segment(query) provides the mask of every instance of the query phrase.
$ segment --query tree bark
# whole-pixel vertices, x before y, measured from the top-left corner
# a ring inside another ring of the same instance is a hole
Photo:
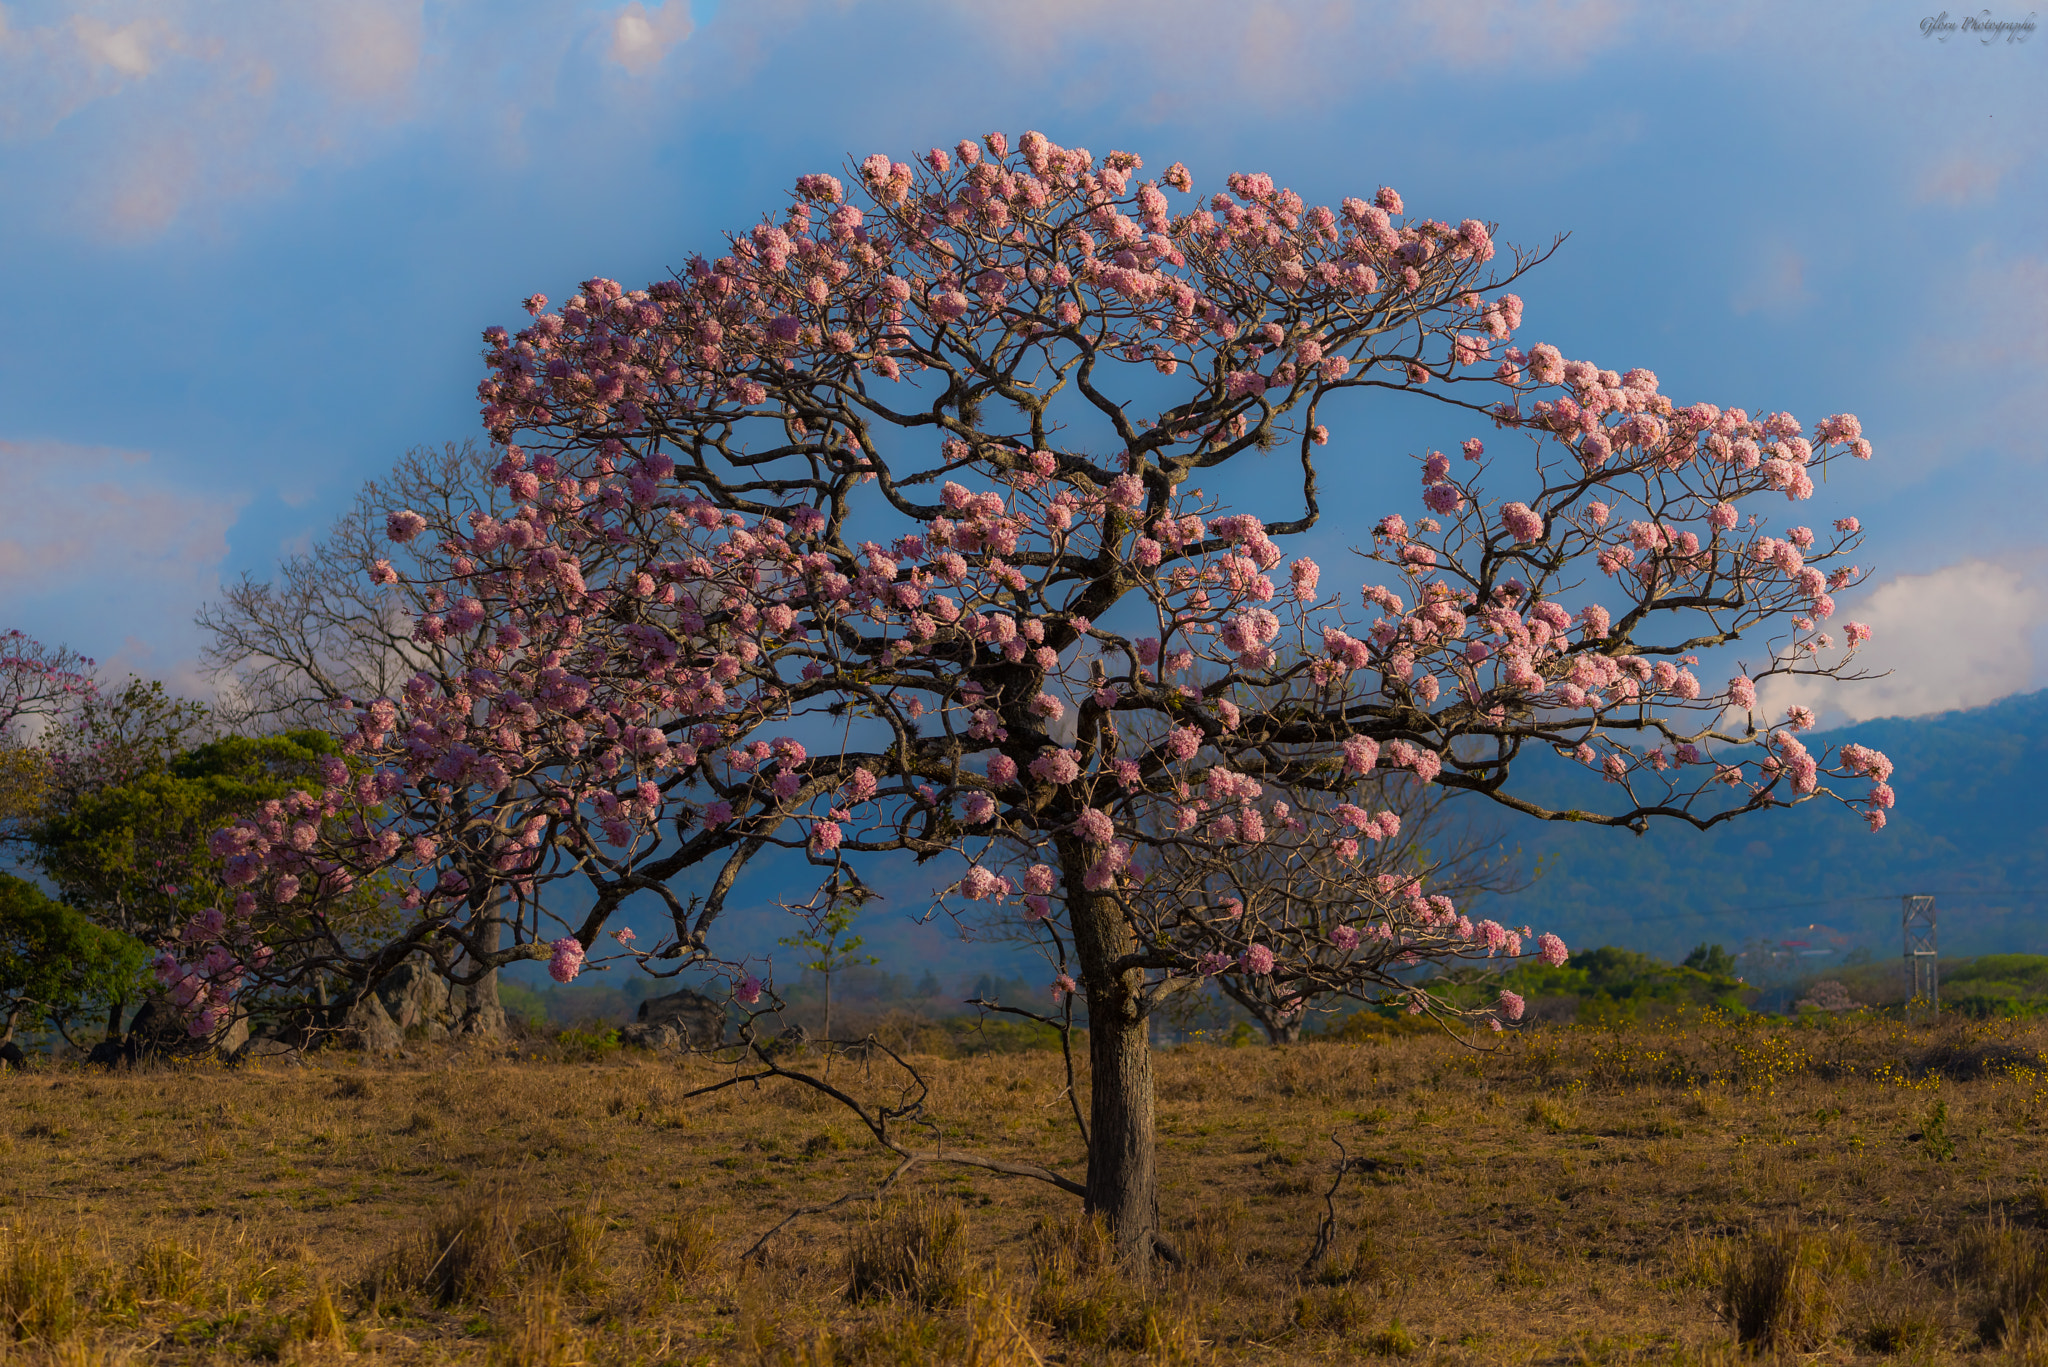
[[[1149,1264],[1157,1231],[1157,1173],[1154,1089],[1148,1015],[1142,995],[1143,975],[1138,969],[1115,973],[1109,967],[1131,947],[1131,935],[1114,900],[1088,892],[1068,904],[1079,908],[1073,926],[1089,1011],[1090,1137],[1086,1209],[1105,1217],[1121,1263],[1139,1273]]]
[[[117,999],[110,1004],[108,1025],[106,1039],[120,1041],[123,1037],[125,1002]]]
[[[493,1039],[503,1037],[507,1032],[507,1020],[500,1001],[498,971],[493,969],[468,986],[460,1028],[463,1034]],[[476,931],[476,938],[487,952],[501,948],[505,922],[500,912],[501,900],[494,897],[481,914],[484,924]]]
[[[1300,1015],[1294,1015],[1290,1020],[1276,1020],[1260,1019],[1269,1037],[1269,1044],[1273,1046],[1299,1043],[1303,1026],[1303,1021]]]
[[[1136,992],[1111,989],[1108,993],[1089,992],[1091,1140],[1087,1184],[1086,1209],[1106,1217],[1121,1261],[1135,1268],[1149,1261],[1157,1228],[1157,1175],[1153,1073],[1146,1018],[1135,1009]]]

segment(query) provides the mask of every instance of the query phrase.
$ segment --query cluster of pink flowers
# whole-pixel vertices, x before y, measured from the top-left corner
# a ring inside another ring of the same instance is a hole
[[[549,974],[556,982],[565,984],[573,980],[580,972],[585,962],[585,948],[574,936],[560,938],[551,943],[548,965]]]

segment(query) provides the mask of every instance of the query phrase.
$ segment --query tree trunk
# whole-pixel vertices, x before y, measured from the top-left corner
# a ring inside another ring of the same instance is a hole
[[[125,1002],[116,999],[110,1005],[106,1039],[118,1041],[123,1038]]]
[[[1068,903],[1077,910],[1073,925],[1089,1012],[1090,1102],[1090,1140],[1086,1208],[1105,1217],[1121,1262],[1131,1271],[1142,1271],[1149,1263],[1157,1231],[1157,1174],[1154,1091],[1148,1015],[1141,993],[1144,975],[1137,969],[1114,974],[1109,966],[1131,947],[1131,936],[1114,899],[1086,893]]]
[[[1274,1046],[1299,1043],[1303,1026],[1303,1017],[1297,1013],[1288,1018],[1275,1019],[1261,1018],[1261,1022],[1269,1037],[1269,1044]]]
[[[829,1080],[832,1057],[832,974],[829,969],[823,973],[824,983],[824,1012],[823,1029],[824,1077]]]
[[[507,1020],[500,1001],[498,971],[493,969],[468,986],[460,1028],[462,1034],[499,1039],[507,1033]],[[495,897],[480,914],[485,923],[476,931],[476,938],[487,952],[500,949],[505,924],[499,911],[500,901]]]
[[[1157,1225],[1157,1171],[1155,1137],[1154,1084],[1146,1019],[1134,1010],[1135,993],[1114,991],[1089,997],[1091,1132],[1086,1205],[1106,1217],[1121,1260],[1132,1268],[1149,1261]]]

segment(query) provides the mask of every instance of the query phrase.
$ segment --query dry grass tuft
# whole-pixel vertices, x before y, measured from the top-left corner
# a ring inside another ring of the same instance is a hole
[[[205,1273],[198,1253],[173,1238],[148,1242],[136,1260],[133,1270],[133,1286],[139,1298],[190,1305],[198,1298],[205,1283]]]
[[[1847,1233],[1811,1234],[1785,1227],[1759,1230],[1720,1249],[1718,1304],[1742,1344],[1758,1350],[1802,1352],[1814,1349],[1831,1334],[1839,1314],[1844,1281],[1868,1273],[1868,1257],[1859,1240]]]
[[[856,1233],[846,1261],[847,1297],[857,1302],[886,1296],[928,1309],[958,1305],[967,1288],[967,1248],[964,1240],[965,1216],[956,1202],[917,1198],[883,1207]]]
[[[0,1311],[14,1339],[59,1340],[69,1335],[80,1319],[82,1256],[77,1233],[61,1234],[41,1223],[31,1222],[0,1228]]]
[[[480,1301],[504,1287],[520,1266],[519,1234],[526,1215],[523,1200],[500,1187],[462,1201],[419,1236],[405,1240],[374,1271],[369,1292],[379,1302],[393,1293],[418,1293],[443,1306]]]
[[[2001,1220],[1965,1243],[1957,1264],[1981,1288],[1977,1320],[1979,1337],[1990,1346],[2019,1347],[2038,1337],[2048,1319],[2048,1248],[2036,1231],[2016,1228]]]
[[[318,1288],[302,1314],[294,1318],[290,1327],[289,1341],[346,1349],[349,1345],[349,1335],[343,1314],[325,1285]]]
[[[562,1209],[537,1216],[521,1224],[516,1241],[520,1275],[524,1278],[545,1278],[560,1287],[587,1294],[605,1285],[605,1261],[603,1255],[604,1222],[601,1216],[590,1210]]]
[[[650,1262],[660,1276],[688,1287],[700,1282],[710,1270],[720,1255],[720,1235],[708,1216],[696,1209],[686,1207],[678,1210],[666,1220],[646,1230],[643,1239]]]
[[[567,1321],[560,1289],[543,1281],[525,1289],[519,1299],[518,1321],[512,1332],[500,1343],[494,1346],[487,1360],[491,1367],[571,1367],[585,1362],[580,1342]]]

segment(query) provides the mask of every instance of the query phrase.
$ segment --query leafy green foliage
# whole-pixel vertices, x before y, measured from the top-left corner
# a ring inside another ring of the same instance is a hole
[[[1682,966],[1715,976],[1732,977],[1736,975],[1735,957],[1722,945],[1702,943],[1689,952],[1682,962]]]
[[[880,962],[879,957],[857,953],[864,945],[863,937],[847,934],[865,897],[859,888],[836,889],[829,908],[812,929],[798,935],[780,939],[777,943],[799,951],[806,956],[798,962],[800,969],[821,975],[825,986],[823,1035],[828,1039],[832,1037],[832,979],[834,974],[848,968],[873,965]]]
[[[1714,1007],[1741,1013],[1745,1008],[1746,987],[1730,973],[1668,964],[1649,955],[1609,946],[1574,954],[1566,964],[1555,968],[1537,964],[1524,965],[1505,974],[1500,983],[1533,1001],[1548,997],[1576,997],[1578,1021],[1591,1024],[1627,1024],[1680,1007]],[[1703,960],[1712,961],[1711,947],[1702,946],[1708,953],[1695,952]]]
[[[130,1000],[139,995],[146,973],[148,948],[131,937],[95,925],[76,910],[50,898],[32,882],[0,874],[0,1006],[9,1036],[24,1017],[64,1028],[71,1020],[103,1012],[109,1002]]]
[[[1944,1009],[1979,1018],[2020,1018],[2048,1014],[2048,956],[2025,954],[1988,955],[1955,964],[1944,962],[1941,966],[1940,997]]]
[[[199,911],[222,904],[227,894],[206,841],[215,829],[265,801],[285,798],[294,788],[320,791],[320,761],[338,750],[332,736],[305,729],[263,738],[228,737],[167,755],[149,737],[133,736],[111,782],[75,790],[64,807],[51,813],[33,832],[35,858],[68,902],[101,923],[148,939],[170,933]]]

